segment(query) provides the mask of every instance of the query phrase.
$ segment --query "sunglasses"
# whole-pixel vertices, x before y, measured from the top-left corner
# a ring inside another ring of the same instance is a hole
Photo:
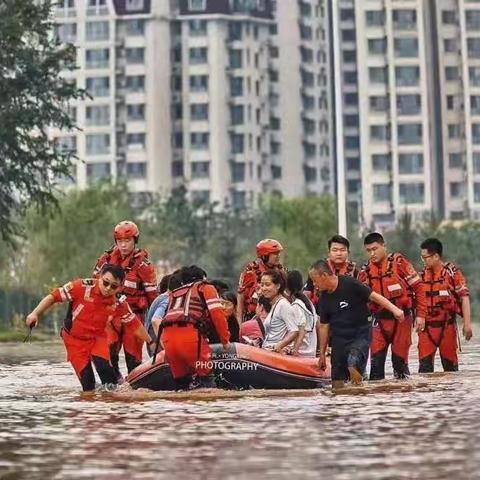
[[[112,290],[116,290],[120,288],[121,285],[119,284],[110,282],[104,279],[102,279],[103,286],[106,288],[111,288]]]

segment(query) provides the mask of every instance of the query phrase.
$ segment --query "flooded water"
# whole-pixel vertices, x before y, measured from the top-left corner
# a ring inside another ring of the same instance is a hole
[[[208,478],[282,478],[363,480],[390,479],[480,479],[480,365],[479,342],[464,345],[461,373],[454,374],[415,375],[398,389],[399,382],[389,381],[379,386],[360,388],[338,396],[326,391],[275,392],[275,397],[266,392],[198,393],[197,396],[124,391],[116,394],[97,394],[92,398],[82,398],[74,373],[65,361],[61,344],[0,344],[0,479],[111,479]],[[413,372],[418,362],[412,360]]]

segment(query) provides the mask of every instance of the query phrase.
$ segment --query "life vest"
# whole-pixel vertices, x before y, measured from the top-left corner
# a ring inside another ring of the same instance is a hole
[[[246,318],[252,318],[255,312],[259,297],[258,290],[262,275],[270,269],[263,261],[255,260],[246,266],[242,275],[242,279],[248,279],[248,284],[243,290]],[[283,265],[276,265],[274,269],[283,271]]]
[[[339,269],[335,268],[335,265],[330,260],[326,260],[329,266],[332,273],[338,276],[340,275],[351,276],[355,278],[358,276],[358,271],[356,267],[356,263],[349,261],[345,264],[345,268],[341,268]]]
[[[144,263],[147,267],[151,264],[148,258],[148,251],[141,249],[135,249],[131,255],[127,265],[123,266],[119,260],[113,256],[115,249],[114,245],[110,250],[106,251],[103,257],[103,263],[96,268],[94,272],[100,272],[102,267],[107,263],[113,263],[122,267],[125,272],[125,277],[121,293],[127,296],[127,301],[135,313],[144,314],[148,308],[149,304],[146,292],[146,288],[152,288],[156,289],[156,285],[145,285],[137,273]]]
[[[387,264],[384,274],[382,268],[370,263],[366,264],[362,269],[368,280],[368,284],[372,290],[382,295],[395,305],[403,310],[409,310],[413,308],[412,294],[411,290],[407,283],[400,275],[398,271],[398,263],[402,257],[399,253],[392,253],[387,256]],[[383,309],[375,303],[370,302],[369,307],[371,312],[377,315],[385,316],[385,318],[391,318],[392,316],[390,312]]]
[[[453,263],[445,263],[437,279],[431,270],[425,269],[421,272],[421,278],[426,287],[427,309],[427,318],[438,320],[440,318],[446,319],[455,315],[456,313],[461,314],[460,300],[456,293],[454,279],[457,268]]]
[[[210,317],[206,302],[201,291],[201,287],[207,283],[203,281],[199,281],[185,285],[174,290],[170,293],[167,312],[161,322],[160,327],[162,329],[173,325],[182,326],[189,324],[193,325],[203,336],[208,337],[214,327]]]

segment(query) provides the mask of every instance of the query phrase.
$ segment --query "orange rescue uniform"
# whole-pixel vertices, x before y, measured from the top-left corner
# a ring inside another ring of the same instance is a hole
[[[440,268],[434,269],[426,268],[421,273],[422,282],[426,291],[427,307],[425,330],[419,333],[418,349],[419,353],[419,372],[434,372],[434,358],[438,348],[444,371],[458,371],[458,357],[457,353],[458,347],[457,335],[456,314],[461,312],[461,297],[469,296],[469,291],[464,277],[460,270],[452,263],[442,263]]]
[[[117,328],[122,327],[133,334],[141,325],[125,301],[121,301],[114,296],[105,297],[101,293],[97,279],[77,279],[66,284],[62,287],[54,289],[51,293],[55,303],[70,302],[68,314],[64,322],[61,334],[67,351],[67,359],[72,365],[85,391],[94,389],[95,383],[91,362],[94,362],[103,383],[116,383],[110,360],[109,344],[106,329],[109,324]]]
[[[243,294],[244,298],[244,311],[243,320],[248,320],[254,316],[259,296],[259,288],[262,275],[270,269],[276,269],[284,271],[282,264],[274,267],[268,267],[262,260],[257,258],[257,259],[247,264],[241,274],[239,281],[238,290],[237,289],[238,294]]]
[[[94,269],[94,276],[100,275],[102,267],[108,263],[122,267],[125,271],[125,278],[121,292],[126,296],[126,300],[143,325],[145,315],[153,300],[158,296],[156,272],[154,267],[148,259],[148,254],[145,250],[135,249],[127,258],[122,258],[119,249],[115,246],[99,258]],[[129,372],[142,363],[142,354],[143,342],[121,329],[110,329],[109,333],[112,352],[112,359],[118,375],[118,354],[123,344],[127,367]]]
[[[406,257],[399,253],[391,253],[378,265],[370,261],[363,267],[359,274],[358,279],[404,311],[405,319],[401,322],[397,321],[389,311],[383,309],[377,304],[370,302],[369,307],[375,319],[372,331],[371,352],[371,365],[370,380],[376,380],[385,378],[385,362],[389,345],[391,345],[392,361],[395,378],[404,378],[409,375],[408,360],[414,316],[425,317],[426,313],[426,301],[424,287],[420,277]]]
[[[193,374],[203,377],[207,376],[211,370],[211,349],[206,338],[209,328],[215,328],[222,344],[228,343],[230,334],[229,334],[227,322],[220,299],[214,286],[204,282],[195,282],[179,288],[170,293],[168,311],[161,324],[161,339],[174,379],[178,380],[187,378]]]

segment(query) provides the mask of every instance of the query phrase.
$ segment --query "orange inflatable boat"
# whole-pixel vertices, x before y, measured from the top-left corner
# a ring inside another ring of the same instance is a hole
[[[318,360],[313,358],[296,357],[278,354],[271,351],[239,343],[232,343],[226,352],[220,344],[212,344],[212,356],[211,363],[217,386],[221,388],[247,389],[251,388],[260,389],[298,389],[319,388],[330,383],[330,363],[325,371],[320,371],[317,366]],[[127,380],[133,388],[145,388],[153,390],[175,390],[175,385],[169,367],[164,358],[164,352],[160,352],[154,360],[150,359],[139,366],[128,375]]]

